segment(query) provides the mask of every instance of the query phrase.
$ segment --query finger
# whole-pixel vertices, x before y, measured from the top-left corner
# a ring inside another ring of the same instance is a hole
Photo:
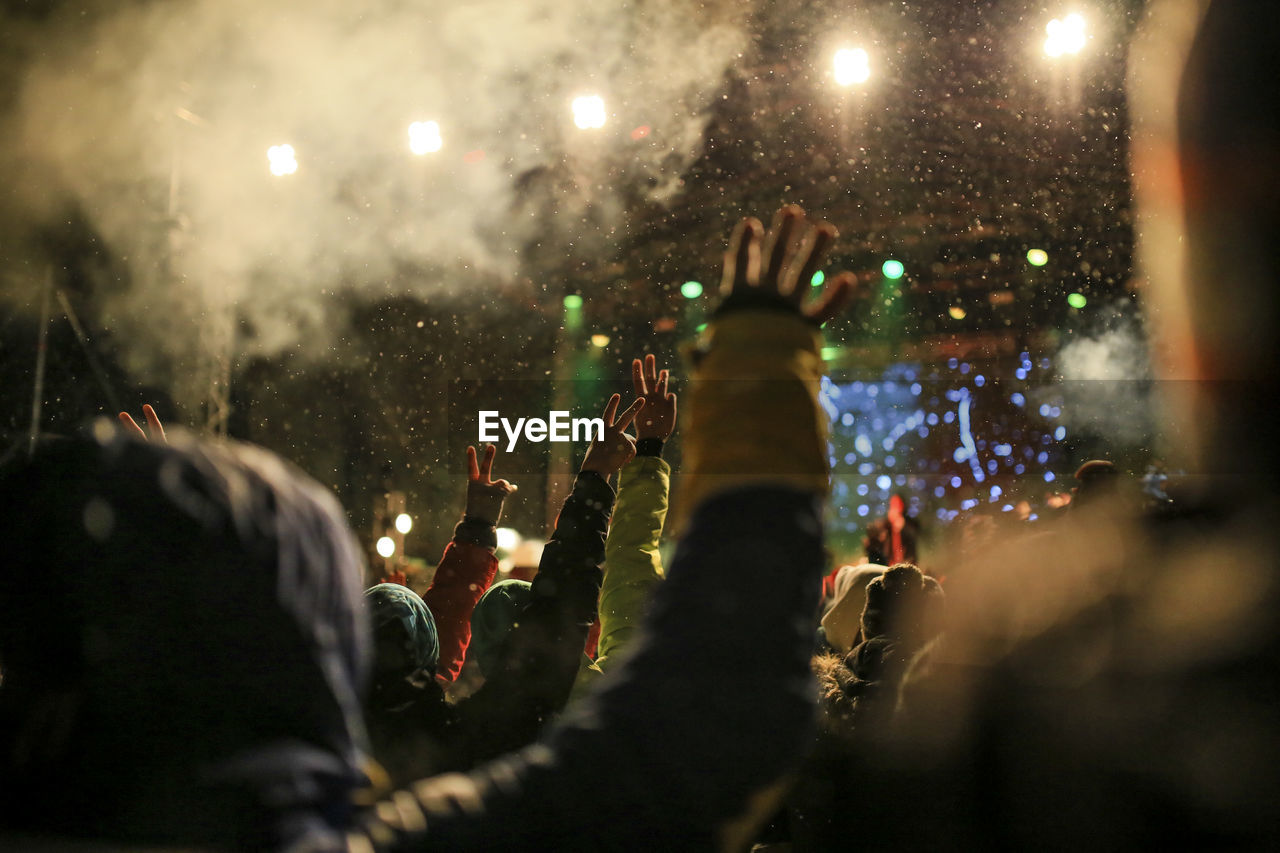
[[[726,254],[721,287],[722,294],[727,295],[735,288],[741,286],[753,286],[758,282],[760,257],[760,235],[764,229],[759,221],[753,217],[748,217],[740,222],[732,234]]]
[[[518,486],[504,479],[492,482],[491,485],[499,488],[505,492],[508,495],[518,491]]]
[[[479,478],[479,472],[475,447],[467,446],[466,452],[468,463],[468,479],[471,481],[477,481]]]
[[[649,390],[654,390],[657,380],[656,358],[652,353],[645,356],[645,371],[646,385]]]
[[[761,281],[768,287],[776,286],[780,281],[786,262],[793,252],[793,238],[798,225],[803,221],[804,213],[798,205],[786,205],[778,210],[775,214],[768,244],[763,256],[767,259],[767,268]]]
[[[820,325],[834,318],[844,311],[853,300],[856,292],[856,280],[853,274],[848,272],[842,272],[827,284],[819,300],[805,310],[806,315],[812,318]]]
[[[667,394],[666,400],[670,408],[670,413],[671,423],[674,425],[677,413],[677,396],[675,393]]]
[[[663,370],[659,375],[655,384],[654,391],[659,397],[665,399],[667,395],[667,390],[669,375],[668,370]]]
[[[634,359],[632,365],[632,372],[633,390],[637,396],[644,396],[647,392],[643,370],[641,359]]]
[[[492,444],[488,444],[485,448],[484,456],[479,467],[479,475],[485,482],[489,482],[491,478],[491,471],[493,462],[496,455],[496,446]]]
[[[801,302],[814,275],[818,270],[838,235],[838,229],[826,222],[819,224],[806,235],[804,243],[796,256],[798,267],[794,281],[790,283],[790,290],[784,291],[797,305]]]
[[[119,412],[118,417],[121,424],[129,431],[136,434],[138,438],[146,439],[146,434],[142,429],[127,412]]]
[[[167,443],[167,441],[163,427],[153,407],[149,404],[143,404],[143,410],[144,416],[147,422],[151,440],[163,443]]]
[[[644,406],[646,401],[642,398],[637,398],[619,417],[617,421],[613,425],[617,432],[621,432],[629,425]]]
[[[614,423],[614,416],[616,413],[621,399],[619,394],[613,394],[607,404],[603,414],[603,418],[606,428],[612,427]]]

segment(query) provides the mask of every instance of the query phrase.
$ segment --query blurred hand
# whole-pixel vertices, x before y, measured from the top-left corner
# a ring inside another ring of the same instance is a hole
[[[644,401],[643,411],[635,418],[636,439],[657,438],[666,441],[674,431],[676,416],[676,394],[667,392],[669,374],[667,370],[657,371],[655,355],[649,354],[643,360],[633,359],[632,371],[633,385],[636,396]]]
[[[127,412],[118,413],[118,419],[127,431],[134,433],[141,439],[163,444],[167,442],[163,427],[152,406],[148,404],[143,404],[143,412],[148,428],[146,432],[141,428]]]
[[[595,471],[607,480],[635,456],[635,439],[623,432],[645,406],[644,398],[638,398],[615,420],[621,397],[615,393],[606,405],[603,415],[604,427],[602,440],[593,442],[586,455],[581,466],[580,471]]]
[[[382,578],[381,582],[398,584],[407,587],[407,577],[405,572],[397,570],[393,570],[386,576]]]
[[[500,519],[506,497],[516,491],[518,487],[504,479],[495,481],[491,480],[491,468],[497,452],[494,444],[485,445],[483,460],[477,461],[477,450],[469,445],[466,450],[468,461],[468,482],[465,515],[484,520],[496,526]]]
[[[762,224],[755,218],[746,218],[735,228],[726,251],[721,290],[726,305],[739,300],[746,302],[765,296],[774,304],[780,299],[794,307],[797,312],[819,325],[841,313],[854,298],[856,279],[852,273],[842,272],[830,278],[817,299],[805,304],[805,295],[812,290],[810,282],[837,236],[837,230],[826,221],[814,224],[806,221],[804,211],[797,205],[786,205],[776,213],[769,233],[765,236]]]

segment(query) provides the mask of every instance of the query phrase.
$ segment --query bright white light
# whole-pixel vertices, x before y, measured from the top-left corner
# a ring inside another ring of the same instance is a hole
[[[378,554],[384,558],[390,558],[395,552],[395,541],[389,537],[385,536],[378,539],[376,545],[376,550]]]
[[[603,127],[606,121],[605,103],[601,97],[592,95],[575,98],[572,103],[572,108],[575,125],[581,129],[595,129]]]
[[[508,552],[512,551],[521,542],[521,536],[515,529],[504,527],[500,527],[496,529],[497,545],[498,549]]]
[[[1077,54],[1084,48],[1086,42],[1085,23],[1083,17],[1077,14],[1071,14],[1062,19],[1053,19],[1046,25],[1047,38],[1044,45],[1045,53],[1051,57],[1058,57],[1064,54]]]
[[[837,50],[834,56],[834,76],[837,84],[843,86],[865,83],[870,78],[869,57],[867,52],[860,48],[849,49],[849,48]]]
[[[440,151],[443,146],[439,123],[435,121],[413,122],[408,129],[410,149],[416,156]]]
[[[298,168],[295,150],[291,145],[284,144],[270,147],[267,153],[271,175],[282,176],[294,174]]]
[[[397,531],[402,534],[408,534],[412,528],[412,519],[407,513],[401,513],[396,518],[394,524]]]

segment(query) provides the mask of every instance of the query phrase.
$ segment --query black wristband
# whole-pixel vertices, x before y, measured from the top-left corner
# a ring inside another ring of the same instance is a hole
[[[636,440],[636,456],[647,456],[661,458],[664,445],[664,440],[656,437],[647,437]]]
[[[454,541],[482,546],[492,551],[497,545],[495,525],[488,520],[469,515],[464,515],[463,520],[454,528]]]
[[[763,311],[789,314],[816,326],[816,321],[804,314],[796,303],[774,291],[766,291],[756,287],[738,287],[733,290],[713,312],[712,319],[719,319],[727,315],[744,311]]]
[[[579,478],[593,479],[611,490],[613,489],[609,484],[608,478],[599,472],[594,470],[580,470],[577,476]]]

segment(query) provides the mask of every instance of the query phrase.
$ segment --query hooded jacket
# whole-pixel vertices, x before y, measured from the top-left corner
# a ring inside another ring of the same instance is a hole
[[[138,441],[102,424],[90,436],[53,442],[0,478],[0,523],[8,557],[0,579],[0,651],[6,670],[0,693],[0,822],[5,828],[149,844],[271,849],[321,844],[351,822],[353,791],[365,785],[365,737],[359,700],[367,673],[368,629],[360,599],[361,557],[341,510],[328,490],[263,449],[230,442],[212,444],[171,429],[168,446]]]

